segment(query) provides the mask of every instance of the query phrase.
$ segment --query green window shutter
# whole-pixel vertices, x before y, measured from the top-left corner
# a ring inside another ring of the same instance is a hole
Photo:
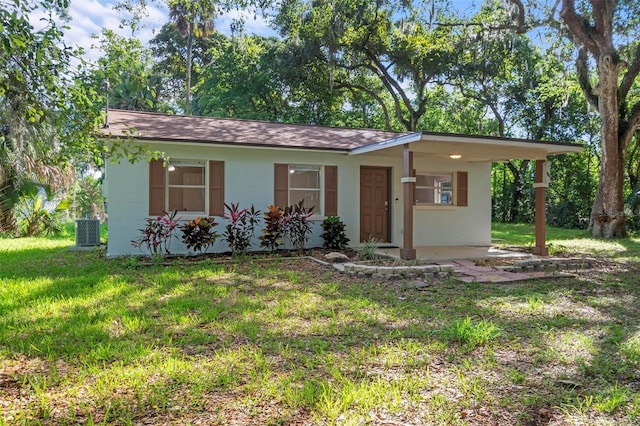
[[[209,161],[209,207],[209,215],[214,216],[224,216],[224,189],[225,185],[224,178],[224,161]]]
[[[164,164],[164,160],[151,160],[149,164],[149,216],[156,216],[163,215],[165,211],[166,175]]]

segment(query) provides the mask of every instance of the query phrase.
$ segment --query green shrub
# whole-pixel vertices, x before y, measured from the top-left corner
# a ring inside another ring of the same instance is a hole
[[[262,231],[263,235],[258,238],[261,240],[261,246],[271,250],[276,250],[281,245],[284,232],[282,220],[284,213],[282,209],[274,205],[270,205],[267,210],[263,213],[265,226]]]
[[[303,207],[303,199],[299,203],[285,208],[283,217],[281,222],[283,226],[284,234],[288,239],[293,249],[296,249],[302,251],[307,240],[312,230],[311,227],[311,223],[309,220],[313,213],[313,207],[307,208]]]
[[[45,235],[49,236],[58,235],[62,232],[63,226],[59,211],[48,211],[45,207],[45,200],[42,194],[31,195],[21,196],[15,207],[19,220],[19,225],[20,235],[29,237]]]
[[[253,205],[249,208],[239,209],[239,203],[225,204],[225,206],[228,211],[225,216],[229,221],[223,234],[221,238],[227,242],[233,254],[246,253],[251,244],[255,231],[255,226],[258,221],[260,211],[255,209]]]
[[[370,237],[367,241],[363,242],[356,250],[357,254],[359,260],[373,260],[377,258],[377,256],[375,252],[377,248],[378,241],[374,237]]]
[[[140,230],[141,234],[137,240],[130,241],[132,245],[137,248],[146,247],[152,255],[157,255],[161,256],[165,254],[170,254],[169,248],[172,238],[175,237],[174,233],[175,229],[178,225],[179,218],[176,219],[177,210],[170,213],[166,212],[161,216],[146,219],[146,226]]]
[[[350,240],[346,235],[345,229],[345,225],[338,216],[329,216],[323,220],[322,225],[323,232],[320,236],[324,239],[323,247],[331,249],[342,250],[346,248]]]
[[[219,224],[215,222],[215,217],[198,217],[193,220],[188,221],[180,227],[183,234],[182,239],[183,243],[189,248],[200,252],[201,253],[205,252],[209,247],[213,245],[220,236],[213,228]]]

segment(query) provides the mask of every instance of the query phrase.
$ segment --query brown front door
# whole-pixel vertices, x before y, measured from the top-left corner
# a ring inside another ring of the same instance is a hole
[[[360,241],[366,241],[373,237],[380,242],[390,242],[390,207],[391,203],[390,196],[390,169],[381,167],[368,167],[362,166],[360,172]]]

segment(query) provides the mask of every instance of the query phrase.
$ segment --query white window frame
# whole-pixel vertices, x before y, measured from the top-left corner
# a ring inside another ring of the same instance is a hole
[[[423,172],[421,171],[416,173],[416,177],[421,176],[429,176],[442,177],[446,176],[450,177],[451,185],[450,191],[451,195],[449,203],[437,203],[433,202],[429,203],[425,202],[420,202],[416,199],[415,204],[416,206],[427,207],[440,207],[444,208],[456,206],[456,187],[457,185],[455,172],[433,172],[435,171]],[[441,198],[443,189],[436,186],[430,186],[418,185],[416,178],[416,198],[418,189],[434,190],[434,201],[437,197]]]
[[[170,188],[180,188],[184,189],[191,188],[202,188],[204,192],[204,211],[184,211],[178,210],[178,214],[198,216],[208,215],[207,211],[207,207],[209,204],[209,192],[208,188],[209,178],[209,174],[208,161],[200,160],[170,160],[169,165],[166,169],[167,176],[166,177],[166,189],[165,203],[166,211],[169,211],[170,201]],[[170,185],[170,174],[172,173],[171,166],[176,167],[202,167],[204,170],[203,180],[204,178],[203,185]]]
[[[319,206],[314,206],[312,218],[314,218],[323,216],[324,208],[324,166],[315,164],[306,164],[292,163],[288,165],[288,170],[287,193],[288,205],[292,205],[294,204],[291,198],[291,190],[306,191],[318,191]],[[291,185],[291,176],[296,170],[305,171],[318,171],[318,179],[319,185],[317,189],[293,187]]]

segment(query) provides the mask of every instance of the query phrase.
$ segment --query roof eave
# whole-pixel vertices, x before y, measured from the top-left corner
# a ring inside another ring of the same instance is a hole
[[[447,142],[463,144],[476,145],[490,144],[505,147],[516,147],[536,150],[545,155],[556,155],[581,152],[585,146],[569,143],[557,142],[535,141],[511,138],[493,138],[478,136],[461,135],[417,132],[412,134],[402,136],[377,143],[371,144],[356,148],[350,151],[349,155],[356,155],[378,151],[395,147],[407,144],[423,142]]]
[[[357,155],[376,151],[390,148],[402,145],[409,143],[416,142],[420,141],[422,137],[422,132],[417,132],[415,133],[407,134],[390,139],[375,143],[366,145],[352,149],[349,153],[349,155]]]
[[[328,151],[334,153],[349,154],[350,148],[325,147],[290,145],[260,144],[256,143],[234,142],[233,143],[216,141],[190,140],[186,139],[182,140],[178,140],[170,138],[164,138],[122,135],[124,136],[108,135],[104,135],[101,137],[110,140],[118,139],[123,140],[128,139],[138,141],[151,143],[172,144],[195,146],[215,146],[229,148],[252,148],[275,149],[314,151]]]

